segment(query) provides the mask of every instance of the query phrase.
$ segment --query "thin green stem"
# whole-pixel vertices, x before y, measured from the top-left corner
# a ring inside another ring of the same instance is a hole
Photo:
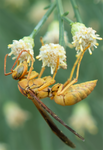
[[[62,46],[64,46],[64,23],[62,18],[63,12],[62,1],[60,0],[56,0],[57,4],[58,11],[59,19],[59,44]]]
[[[73,21],[68,18],[64,16],[62,16],[63,20],[64,20],[68,23],[71,24],[69,23],[73,23]]]
[[[76,18],[78,22],[82,23],[82,20],[79,13],[78,7],[76,3],[76,0],[71,0],[71,3],[73,7]]]
[[[39,31],[42,26],[45,22],[51,13],[54,9],[56,5],[56,2],[55,2],[53,3],[52,3],[50,7],[46,13],[39,22],[36,26],[33,31],[30,35],[31,38],[34,38]]]

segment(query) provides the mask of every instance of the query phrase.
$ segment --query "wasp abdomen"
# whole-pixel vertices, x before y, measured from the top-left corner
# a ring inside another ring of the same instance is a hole
[[[96,85],[97,81],[98,80],[93,80],[95,81],[90,81],[79,84],[72,85],[71,87],[66,90],[63,94],[59,96],[55,95],[54,99],[56,103],[64,106],[69,105],[73,105],[82,100],[86,98],[93,90]]]

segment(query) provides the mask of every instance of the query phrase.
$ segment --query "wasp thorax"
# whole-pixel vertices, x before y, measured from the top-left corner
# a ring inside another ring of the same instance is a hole
[[[12,74],[12,78],[16,80],[20,79],[25,75],[26,75],[28,68],[27,63],[22,63],[24,64],[21,64],[14,69]]]

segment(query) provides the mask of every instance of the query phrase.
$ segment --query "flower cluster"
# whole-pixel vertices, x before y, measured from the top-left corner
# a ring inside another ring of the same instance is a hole
[[[64,69],[68,68],[67,67],[66,60],[66,53],[63,46],[57,44],[59,41],[59,25],[57,21],[53,21],[55,22],[52,22],[48,29],[48,31],[46,35],[44,36],[43,40],[47,42],[45,43],[49,43],[44,45],[40,48],[40,52],[39,54],[36,58],[40,60],[42,60],[42,67],[49,66],[47,67],[51,67],[51,74],[53,74],[55,69],[57,65],[57,59],[59,56],[59,69],[60,67]],[[102,40],[102,38],[100,38],[98,34],[94,34],[96,33],[96,31],[89,27],[88,29],[84,24],[76,22],[71,24],[72,25],[71,32],[73,36],[73,41],[72,43],[76,49],[77,53],[77,55],[78,57],[80,53],[89,46],[88,50],[91,55],[94,47],[97,48],[98,45],[97,40]],[[23,62],[25,59],[30,65],[31,60],[31,56],[28,54],[30,53],[33,56],[33,60],[34,58],[34,54],[33,50],[34,44],[34,40],[30,37],[29,36],[23,38],[18,41],[17,40],[13,40],[13,44],[9,44],[7,48],[11,48],[11,52],[9,54],[10,57],[13,53],[14,57],[11,59],[16,59],[19,55],[22,50],[27,50],[29,53],[24,52],[20,55],[19,60],[21,62]],[[65,31],[64,34],[64,38],[66,43],[68,44],[68,39]]]
[[[51,73],[52,75],[57,65],[57,60],[59,55],[59,67],[64,68],[62,69],[66,69],[67,68],[66,59],[66,53],[64,49],[65,48],[58,44],[49,43],[51,44],[46,44],[40,48],[40,53],[36,58],[40,60],[42,60],[43,64],[42,63],[42,67],[49,66],[47,67],[51,67]]]
[[[18,40],[20,41],[14,40],[13,39],[13,44],[9,44],[8,47],[9,48],[11,48],[11,52],[9,54],[10,57],[13,53],[14,57],[12,58],[13,60],[16,59],[22,50],[26,50],[30,52],[29,53],[34,57],[34,53],[33,49],[34,45],[34,40],[32,38],[28,37],[23,37],[25,38]],[[23,61],[26,60],[28,61],[26,62],[30,64],[31,58],[29,54],[25,52],[23,52],[20,56],[19,60],[20,60],[21,63]]]
[[[90,47],[88,49],[90,54],[92,54],[92,52],[94,49],[93,47],[97,48],[98,44],[99,45],[96,40],[102,40],[102,38],[100,38],[98,34],[94,34],[96,33],[96,31],[89,27],[88,29],[84,24],[76,22],[77,23],[73,23],[72,26],[71,32],[73,36],[73,40],[72,44],[74,45],[75,48],[76,46],[77,56],[90,44]]]

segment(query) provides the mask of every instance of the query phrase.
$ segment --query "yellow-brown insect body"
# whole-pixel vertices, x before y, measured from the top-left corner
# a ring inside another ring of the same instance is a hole
[[[58,94],[57,92],[59,87],[61,84],[57,84],[52,87],[51,92],[53,95],[53,97],[52,97],[57,104],[64,106],[69,105],[73,105],[82,100],[86,98],[93,90],[96,85],[97,81],[98,80],[93,80],[95,81],[90,81],[79,84],[76,84],[69,87],[63,94],[59,95]],[[62,86],[63,88],[63,85]]]
[[[46,82],[43,78],[38,78],[29,80],[28,81],[26,77],[25,79],[21,79],[18,83],[18,87],[20,91],[24,96],[29,97],[28,93],[28,89],[32,89],[32,90],[36,96],[40,99],[42,99],[48,97],[49,97],[50,92],[50,88],[48,87],[47,87],[40,91],[38,91],[39,88],[43,86]]]
[[[12,78],[16,80],[20,79],[27,73],[28,67],[27,62],[25,60],[23,63],[19,65],[13,70],[12,74]]]
[[[34,60],[32,55],[26,50],[22,50],[18,56],[11,69],[11,72],[6,73],[6,61],[8,54],[5,55],[4,64],[4,73],[6,76],[12,74],[13,79],[18,80],[19,80],[18,85],[19,91],[25,96],[32,100],[35,105],[47,123],[54,133],[66,144],[73,148],[75,148],[75,145],[61,132],[51,119],[47,113],[47,112],[64,126],[81,139],[83,140],[85,139],[67,125],[40,100],[41,99],[48,97],[49,97],[55,101],[56,103],[64,106],[69,105],[73,105],[85,98],[91,93],[96,85],[97,80],[86,82],[79,84],[75,84],[78,80],[80,63],[84,54],[84,52],[88,47],[81,53],[81,54],[77,59],[73,67],[69,78],[64,84],[59,84],[61,83],[55,84],[51,89],[49,86],[54,84],[55,82],[55,76],[57,72],[59,65],[59,56],[57,60],[57,65],[55,71],[53,75],[53,77],[49,76],[42,78],[41,77],[45,69],[45,67],[42,67],[42,68],[39,75],[36,71],[33,71],[33,66]],[[27,52],[30,56],[32,61],[30,69],[28,71],[28,65],[27,60],[24,60],[20,65],[19,63],[19,59],[21,55],[23,52]],[[74,72],[76,65],[77,67],[76,78],[75,78],[72,80]],[[17,62],[17,66],[13,71],[13,69],[16,64]]]
[[[43,87],[46,83],[50,81],[53,82],[54,84],[55,80],[52,81],[52,77],[50,76],[49,76],[42,78],[36,78],[39,74],[35,71],[31,71],[29,75],[28,68],[28,65],[26,61],[24,61],[24,62],[18,65],[15,69],[11,71],[12,75],[12,78],[16,80],[19,80],[18,85],[19,90],[24,96],[29,97],[28,89],[32,89],[32,90],[36,96],[40,99],[42,99],[48,97],[49,97],[49,96],[51,89],[47,86],[45,87]],[[42,89],[41,89],[42,87],[44,88]],[[33,67],[32,68],[33,70]],[[29,76],[29,79],[28,77]]]

